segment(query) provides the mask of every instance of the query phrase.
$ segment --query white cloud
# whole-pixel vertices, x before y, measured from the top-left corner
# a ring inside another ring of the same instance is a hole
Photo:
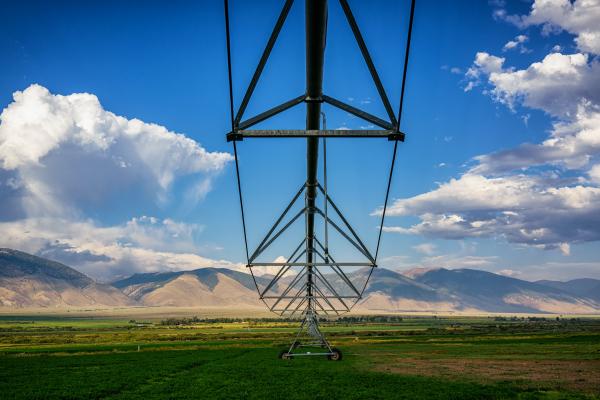
[[[121,117],[103,109],[97,97],[91,94],[54,95],[42,86],[32,85],[23,91],[13,93],[14,101],[3,110],[0,119],[0,245],[43,255],[66,263],[91,276],[104,280],[137,272],[192,269],[209,266],[240,267],[226,260],[215,260],[197,255],[200,247],[195,241],[203,226],[147,216],[131,218],[142,210],[165,209],[171,202],[195,204],[211,189],[212,178],[233,158],[228,153],[210,152],[193,140],[158,125]],[[108,225],[102,225],[102,215],[127,222]],[[173,189],[176,182],[184,177],[177,194]]]
[[[521,70],[506,66],[506,59],[479,51],[465,76],[468,81],[466,91],[486,82],[485,92],[494,100],[514,110],[517,105],[542,110],[555,118],[548,138],[540,143],[525,143],[513,148],[473,157],[474,165],[461,176],[442,184],[432,191],[410,198],[396,200],[388,209],[391,216],[419,216],[421,222],[408,226],[385,226],[385,231],[406,234],[417,234],[435,238],[458,239],[473,237],[500,237],[510,242],[549,249],[558,249],[565,255],[570,255],[570,244],[600,240],[600,170],[589,166],[600,158],[600,61],[581,53],[568,55],[553,53]],[[513,48],[527,40],[525,36],[519,36],[506,48]]]
[[[194,236],[203,228],[197,225],[178,222],[168,219],[161,220],[153,217],[144,216],[132,219],[123,224],[112,226],[101,226],[90,220],[75,221],[61,218],[31,218],[8,222],[0,222],[0,229],[3,233],[2,246],[18,249],[64,262],[77,269],[93,277],[104,280],[137,272],[150,272],[187,270],[205,267],[224,267],[243,270],[242,266],[225,260],[215,260],[197,255]]]
[[[397,200],[388,208],[389,216],[418,215],[422,221],[409,227],[388,226],[383,228],[387,231],[408,234],[416,234],[432,237],[450,239],[461,239],[471,237],[500,237],[510,242],[530,245],[550,249],[559,248],[565,253],[566,249],[563,243],[576,243],[600,240],[600,188],[587,186],[569,186],[553,185],[540,178],[523,175],[489,178],[480,175],[468,173],[457,179],[453,179],[434,190],[411,198]]]
[[[494,265],[497,260],[497,256],[481,256],[471,255],[449,254],[443,255],[425,257],[420,261],[419,266],[425,268],[450,268],[448,269],[467,268],[482,269]]]
[[[497,272],[498,274],[510,277],[516,277],[522,274],[520,273],[522,272],[514,270],[510,269],[504,269]]]
[[[600,62],[596,60],[589,60],[588,55],[579,53],[568,55],[557,53],[550,53],[540,62],[532,63],[528,68],[521,70],[504,67],[505,59],[494,56],[484,52],[478,52],[472,66],[466,73],[467,85],[465,92],[481,84],[484,78],[491,87],[488,92],[494,100],[504,104],[514,110],[516,105],[521,104],[527,107],[542,110],[554,116],[563,117],[569,117],[576,113],[578,105],[585,101],[589,101],[595,104],[600,104]]]
[[[517,49],[521,53],[526,53],[531,51],[523,44],[528,41],[529,38],[525,35],[520,34],[522,35],[518,35],[513,39],[515,40],[508,41],[503,47],[503,51],[507,51]]]
[[[600,13],[600,0],[576,0],[572,2],[569,0],[535,0],[532,5],[530,13],[524,16],[508,15],[504,9],[496,10],[495,16],[508,21],[522,28],[537,25],[543,26],[543,33],[548,34],[564,30],[576,36],[575,42],[581,51],[597,54],[600,54]]]
[[[556,117],[549,138],[538,144],[525,143],[514,148],[474,157],[475,165],[458,178],[452,179],[433,190],[410,198],[397,200],[388,208],[390,216],[419,216],[420,222],[407,227],[399,226],[385,226],[385,231],[405,234],[416,234],[434,238],[459,239],[474,237],[499,237],[510,242],[548,249],[558,249],[565,255],[570,254],[570,244],[600,240],[600,189],[597,185],[598,170],[588,166],[600,157],[600,64],[597,60],[590,61],[585,54],[566,55],[553,53],[522,71],[504,67],[505,59],[480,51],[466,75],[473,87],[487,79],[493,99],[512,108],[520,103],[526,107],[540,109]]]
[[[600,63],[595,60],[588,62],[588,56],[584,54],[565,55],[560,53],[550,53],[542,61],[531,64],[527,69],[521,70],[508,69],[495,71],[489,74],[489,82],[493,87],[491,93],[494,99],[512,108],[519,102],[528,107],[542,110],[552,115],[563,117],[573,114],[582,100],[587,100],[596,104],[600,104]]]
[[[465,74],[467,81],[467,85],[464,89],[465,93],[471,90],[476,86],[481,85],[481,79],[493,73],[500,72],[503,70],[503,65],[506,59],[491,55],[485,52],[478,52],[472,65]]]
[[[488,53],[484,52],[478,52],[473,63],[473,66],[467,70],[466,75],[468,77],[476,78],[484,74],[488,75],[495,72],[501,72],[503,69],[503,65],[505,61],[505,58],[494,56]]]
[[[280,273],[284,267],[280,266],[261,266],[259,267],[254,267],[252,272],[256,275],[262,276],[263,275],[267,275],[274,276]],[[294,277],[301,271],[301,267],[289,267],[286,271],[281,277]],[[289,260],[283,256],[278,256],[271,262],[276,263],[285,263]],[[244,265],[245,271],[242,272],[250,273]]]
[[[429,243],[424,243],[417,245],[413,246],[413,249],[422,254],[431,255],[435,253],[436,248],[435,244]]]
[[[571,121],[565,121],[555,122],[549,138],[538,144],[526,143],[513,148],[475,157],[478,165],[473,168],[472,172],[482,174],[496,174],[513,170],[522,170],[536,166],[547,165],[553,165],[568,169],[579,169],[585,167],[595,156],[600,155],[600,108],[588,102],[579,104],[578,110]]]
[[[51,94],[45,87],[31,84],[25,91],[13,93],[14,101],[5,108],[0,116],[0,169],[21,183],[20,202],[27,216],[77,216],[88,207],[113,207],[119,196],[135,193],[141,198],[150,197],[151,202],[165,202],[174,181],[179,177],[191,176],[199,190],[193,194],[200,199],[210,187],[210,179],[232,159],[229,153],[210,152],[183,135],[172,132],[159,125],[146,123],[137,119],[126,119],[103,109],[97,97],[91,94],[81,93],[64,96]]]
[[[471,91],[471,90],[475,87],[480,83],[476,80],[473,79],[468,81],[466,86],[464,87],[464,91],[467,92]]]
[[[570,255],[570,245],[567,243],[562,243],[557,246],[563,255],[568,256]]]
[[[472,65],[465,74],[467,91],[483,85],[483,93],[514,111],[519,107],[541,110],[550,115],[553,121],[549,137],[539,143],[524,143],[516,147],[474,157],[470,168],[460,176],[442,184],[430,191],[413,197],[395,200],[388,209],[390,216],[418,216],[419,222],[406,226],[385,226],[383,230],[404,234],[412,234],[435,238],[458,239],[479,237],[500,238],[509,242],[544,249],[555,249],[566,256],[570,255],[572,244],[600,241],[600,170],[597,166],[600,155],[600,60],[587,53],[600,54],[600,35],[600,0],[576,0],[572,3],[567,0],[535,0],[530,16],[508,16],[503,4],[497,3],[494,16],[522,26],[543,25],[545,34],[557,29],[575,34],[580,53],[560,54],[561,48],[556,47],[540,61],[521,69],[508,66],[507,59],[482,51],[477,53]],[[521,34],[505,45],[504,51],[516,49],[528,40]],[[380,208],[374,214],[382,213]]]
[[[597,164],[593,166],[592,167],[588,172],[588,174],[590,178],[594,183],[599,184],[600,184],[600,164]]]

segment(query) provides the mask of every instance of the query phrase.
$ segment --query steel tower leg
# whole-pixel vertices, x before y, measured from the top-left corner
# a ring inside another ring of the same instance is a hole
[[[314,296],[315,292],[321,293],[315,285],[315,267],[311,264],[316,261],[315,238],[315,229],[314,222],[317,211],[316,200],[318,189],[317,171],[318,165],[319,136],[312,137],[307,137],[307,174],[305,198],[306,204],[305,210],[306,222],[306,242],[307,282],[306,286],[307,296],[307,307],[303,314],[303,322],[295,338],[288,351],[281,354],[281,358],[290,358],[298,356],[325,355],[334,360],[341,360],[341,352],[331,347],[319,328],[316,306],[322,306]],[[323,101],[323,92],[322,88],[324,56],[326,43],[327,21],[327,0],[305,0],[306,52],[306,131],[320,131],[321,105]],[[293,352],[296,347],[318,347],[323,349],[319,352]],[[300,338],[305,329],[309,342],[300,342]]]
[[[305,7],[306,49],[306,130],[320,130],[320,115],[323,92],[322,88],[324,56],[326,42],[327,20],[327,0],[306,0]],[[307,143],[306,217],[306,263],[314,262],[314,236],[315,204],[317,193],[317,176],[319,141],[318,137],[308,137]],[[315,306],[313,298],[313,267],[309,264],[307,276],[307,286],[308,310],[314,310]]]

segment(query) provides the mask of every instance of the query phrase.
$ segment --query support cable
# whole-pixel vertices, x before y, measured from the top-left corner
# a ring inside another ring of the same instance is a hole
[[[229,11],[228,0],[224,0],[225,16],[226,40],[228,71],[229,95],[231,122],[231,128],[233,133],[235,127],[234,122],[233,89],[232,76],[231,50],[230,39],[230,34]],[[242,193],[240,177],[236,141],[233,142],[235,164],[236,168],[237,185],[238,191],[241,214],[243,228],[243,232],[247,264],[250,264],[249,259],[249,254],[245,218]],[[255,279],[255,285],[258,287]]]
[[[396,131],[400,132],[400,125],[402,114],[404,99],[407,71],[410,50],[410,46],[414,16],[415,4],[416,0],[412,0],[411,3],[407,40],[402,79],[399,112],[397,122]],[[397,152],[398,140],[395,140],[391,165],[388,180],[385,199],[383,208],[375,255],[375,264],[376,264],[378,256],[387,207],[391,185]],[[367,281],[367,283],[373,270],[372,268]],[[366,281],[365,283],[365,289],[366,287]]]

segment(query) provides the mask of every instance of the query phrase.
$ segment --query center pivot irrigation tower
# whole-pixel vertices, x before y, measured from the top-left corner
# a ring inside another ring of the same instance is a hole
[[[403,70],[398,117],[396,117],[347,0],[339,0],[343,10],[386,111],[388,120],[384,120],[323,93],[323,68],[326,43],[328,11],[327,0],[305,0],[306,58],[306,91],[297,97],[248,119],[243,119],[244,113],[292,5],[294,0],[286,0],[237,112],[234,111],[233,98],[228,0],[224,0],[225,13],[231,122],[231,130],[226,136],[233,144],[247,263],[260,297],[270,310],[282,316],[302,315],[303,319],[298,333],[289,348],[281,353],[280,357],[286,359],[298,356],[315,355],[327,356],[330,360],[341,360],[341,352],[330,345],[319,328],[319,315],[339,314],[350,310],[362,296],[377,261],[398,143],[406,137],[400,128],[415,4],[415,0],[411,4]],[[374,255],[365,245],[327,192],[326,138],[382,138],[393,142],[393,152],[376,248]],[[306,138],[306,180],[254,251],[249,253],[238,159],[237,142],[251,138]],[[285,262],[259,262],[258,257],[295,222],[303,216],[305,222],[304,237]],[[325,126],[321,127],[321,106],[323,102],[345,111],[381,128],[368,130],[327,130]],[[253,130],[249,128],[301,103],[306,103],[306,130]],[[329,247],[329,230],[330,226],[364,257],[364,261],[336,262]],[[368,268],[364,284],[356,284],[356,274],[348,273],[348,268]],[[266,279],[254,270],[262,267],[275,267],[279,270],[272,278]],[[323,186],[318,180],[318,160],[320,141],[323,145]],[[324,234],[321,241],[315,234],[315,217],[323,218]],[[304,194],[304,206],[284,223],[289,212]],[[322,196],[322,210],[317,203],[317,196]],[[328,213],[329,208],[333,208],[334,220]],[[310,339],[300,342],[303,334]]]

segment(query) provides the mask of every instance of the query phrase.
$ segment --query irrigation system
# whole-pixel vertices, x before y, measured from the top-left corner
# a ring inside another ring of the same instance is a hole
[[[260,298],[271,311],[281,316],[302,316],[302,324],[289,348],[280,353],[280,358],[287,359],[302,356],[326,356],[331,360],[341,360],[342,352],[330,344],[319,327],[320,316],[338,315],[349,311],[362,297],[377,262],[397,151],[398,143],[404,141],[405,135],[400,129],[415,7],[415,0],[411,0],[398,114],[395,114],[350,6],[347,0],[338,0],[386,111],[387,118],[383,119],[325,94],[323,90],[323,72],[327,34],[328,0],[305,0],[306,68],[305,92],[277,106],[249,118],[245,118],[245,111],[292,6],[294,0],[286,0],[273,29],[239,107],[234,110],[229,8],[228,0],[224,0],[231,122],[231,129],[226,139],[233,144],[247,266],[252,275]],[[306,141],[306,179],[254,250],[249,251],[238,157],[238,143],[253,138],[300,138]],[[371,138],[390,141],[393,145],[393,150],[375,252],[369,250],[327,190],[327,138]],[[304,233],[285,262],[261,262],[260,258],[290,227],[304,219]],[[355,130],[327,130],[322,109],[323,102],[367,121],[379,129]],[[306,108],[306,126],[304,130],[277,129],[250,129],[254,126],[303,102]],[[334,258],[335,250],[329,247],[329,231],[333,231],[360,254],[360,260],[339,262]],[[266,280],[260,270],[266,267],[275,268],[277,272]],[[323,153],[322,171],[323,183],[318,180],[320,147]],[[357,268],[367,274],[363,283],[357,283]],[[322,219],[322,236],[317,234],[316,219]]]

